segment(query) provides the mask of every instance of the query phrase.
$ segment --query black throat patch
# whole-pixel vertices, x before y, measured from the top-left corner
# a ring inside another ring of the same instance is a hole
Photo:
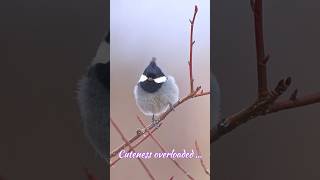
[[[155,79],[160,77],[165,76],[163,72],[161,70],[156,64],[155,60],[154,58],[146,68],[143,73],[147,78],[150,78]],[[163,83],[157,83],[153,80],[147,80],[143,82],[141,82],[139,83],[141,87],[141,88],[147,92],[152,93],[158,91],[161,87]]]

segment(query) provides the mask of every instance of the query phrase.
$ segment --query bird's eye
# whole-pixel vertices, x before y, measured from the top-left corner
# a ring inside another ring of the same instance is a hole
[[[163,77],[159,77],[153,80],[157,83],[162,83],[166,82],[167,78],[166,76],[161,76]]]
[[[143,82],[147,80],[148,78],[143,74],[142,74],[139,80],[139,82]]]

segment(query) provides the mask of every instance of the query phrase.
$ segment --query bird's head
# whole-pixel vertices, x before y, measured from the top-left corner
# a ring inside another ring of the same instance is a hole
[[[161,88],[162,84],[166,82],[167,80],[167,78],[159,67],[157,66],[155,57],[154,59],[153,57],[150,63],[145,69],[139,80],[139,84],[142,88],[144,90],[150,93],[151,93],[155,92]]]

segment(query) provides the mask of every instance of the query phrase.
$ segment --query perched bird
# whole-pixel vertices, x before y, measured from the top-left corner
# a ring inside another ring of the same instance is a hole
[[[109,53],[110,35],[106,34],[99,46],[96,55],[93,59],[92,63],[88,66],[87,72],[79,82],[78,98],[78,102],[80,110],[81,117],[86,136],[98,154],[103,158],[107,160],[108,155],[107,153],[109,141],[109,105],[110,77],[110,68]]]
[[[155,57],[152,60],[148,66],[146,67],[137,84],[134,88],[134,95],[136,103],[139,108],[145,115],[152,116],[152,122],[154,126],[159,127],[159,119],[157,119],[157,115],[158,116],[169,108],[173,108],[173,104],[177,102],[179,98],[179,90],[174,78],[168,75],[166,76],[158,66],[157,66]]]

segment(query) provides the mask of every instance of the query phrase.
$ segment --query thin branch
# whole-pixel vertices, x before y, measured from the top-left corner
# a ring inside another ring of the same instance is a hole
[[[211,143],[217,140],[224,135],[228,133],[237,127],[251,119],[253,119],[259,116],[264,115],[270,113],[269,109],[272,104],[285,92],[291,83],[291,78],[287,78],[286,80],[281,80],[278,84],[274,90],[269,93],[268,92],[268,96],[261,99],[258,98],[253,104],[237,113],[234,114],[224,119],[215,126],[211,131],[211,135],[210,141]]]
[[[196,6],[195,5],[194,14],[192,20],[189,20],[191,25],[190,30],[190,46],[189,63],[188,61],[190,72],[189,70],[190,86],[190,92],[191,94],[194,90],[193,81],[194,83],[192,68],[192,60],[193,50],[193,46],[195,42],[193,39],[193,33],[195,18],[198,11],[198,7]]]
[[[255,28],[255,34],[256,48],[257,64],[258,84],[258,98],[262,98],[268,95],[267,76],[267,69],[266,64],[269,58],[269,56],[265,56],[264,46],[263,29],[263,17],[262,0],[254,0],[256,1],[251,0],[251,5],[254,13],[254,17],[255,21],[254,20]]]
[[[129,148],[128,152],[129,152],[133,151],[131,150],[134,149],[138,146],[151,135],[148,134],[144,136],[143,137],[143,138],[137,143],[133,145],[132,144],[132,148]],[[119,156],[117,159],[110,163],[110,167],[111,167],[121,159]],[[152,131],[151,129],[151,133],[153,133],[156,129],[155,127]]]
[[[277,112],[289,109],[305,106],[313,104],[320,103],[320,93],[316,93],[308,95],[302,97],[295,100],[284,100],[271,103],[264,103],[260,101],[260,104],[257,102],[245,109],[237,113],[232,115],[218,123],[212,130],[211,128],[210,137],[211,135],[210,142],[212,143],[214,142],[224,135],[228,133],[237,127],[246,122],[259,116]]]
[[[209,92],[203,92],[203,90],[200,90],[202,91],[194,96],[195,97],[196,97],[208,95],[211,93]]]
[[[122,159],[119,157],[117,157],[117,159],[109,163],[111,164],[110,165],[109,164],[110,168],[114,165],[120,160]],[[127,152],[133,151],[131,150]],[[133,146],[133,148],[134,148],[134,147]]]
[[[120,129],[116,124],[110,116],[110,120],[112,124],[117,131],[120,135],[123,141],[125,141],[126,144],[128,144],[128,146],[132,148],[128,141],[125,137],[123,133],[122,133]],[[143,167],[147,173],[150,178],[150,179],[155,180],[155,179],[148,168],[147,167],[141,159],[142,158],[138,158],[138,159],[140,163]],[[135,152],[133,148],[132,150],[134,152]]]
[[[291,83],[291,78],[287,78],[286,80],[282,80],[278,82],[278,84],[274,90],[269,93],[268,92],[268,96],[261,99],[258,98],[253,104],[237,113],[232,115],[218,123],[217,126],[212,129],[210,135],[210,141],[211,143],[217,140],[224,135],[228,133],[237,127],[251,119],[253,119],[259,116],[264,115],[270,113],[270,108],[273,103],[285,92]]]
[[[320,92],[312,94],[303,96],[304,97],[297,98],[294,100],[285,100],[279,101],[275,103],[269,108],[270,113],[277,112],[283,110],[291,109],[294,108],[298,107],[305,106],[317,103],[320,103]]]
[[[198,156],[200,156],[202,157],[198,159],[200,159],[200,163],[206,174],[210,176],[210,173],[208,169],[205,165],[203,161],[203,160],[200,149],[198,145],[197,141],[195,141],[195,145],[197,152]]]
[[[168,158],[185,174],[188,178],[192,180],[194,179],[180,164],[174,159],[170,157]],[[158,145],[162,152],[166,153],[167,152],[168,152],[154,136],[147,130],[147,132],[155,143]],[[137,116],[137,118],[140,123],[143,127],[145,129],[147,129],[146,125],[143,122],[139,116]]]

